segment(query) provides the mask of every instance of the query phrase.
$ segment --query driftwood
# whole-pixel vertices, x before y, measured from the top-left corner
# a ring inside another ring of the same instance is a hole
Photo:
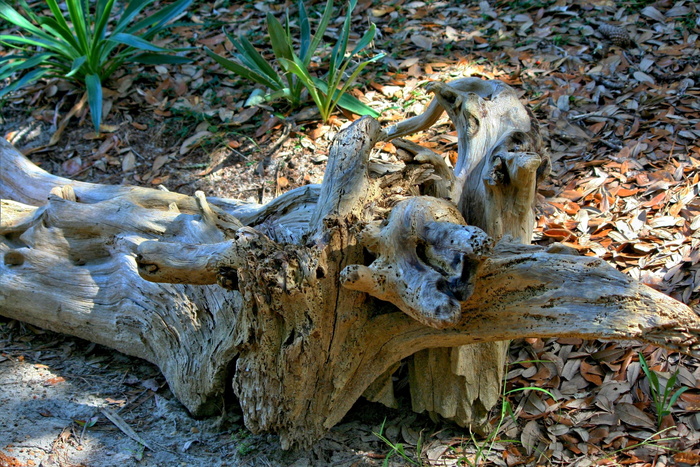
[[[94,185],[55,177],[36,167],[5,141],[0,140],[1,219],[0,228],[0,314],[52,330],[78,336],[158,364],[176,397],[197,417],[222,412],[226,388],[232,386],[250,430],[279,432],[283,446],[310,445],[340,420],[361,395],[391,403],[391,372],[399,361],[413,355],[411,380],[414,408],[482,420],[498,384],[503,344],[490,347],[465,346],[524,337],[580,336],[584,338],[637,339],[696,356],[700,355],[700,322],[692,309],[622,274],[603,261],[530,245],[536,181],[547,173],[548,161],[536,128],[511,89],[500,82],[468,79],[430,87],[437,97],[425,114],[384,130],[372,118],[363,118],[338,134],[333,143],[323,184],[295,189],[262,206],[136,187]],[[395,144],[407,152],[407,164],[387,167],[371,160],[374,144],[425,128],[436,122],[444,108],[459,130],[459,158],[453,172],[440,157],[399,139]],[[451,394],[471,391],[471,406],[455,404]],[[491,373],[477,374],[469,359],[491,366]],[[479,396],[478,377],[489,387]],[[439,407],[428,407],[428,392]]]

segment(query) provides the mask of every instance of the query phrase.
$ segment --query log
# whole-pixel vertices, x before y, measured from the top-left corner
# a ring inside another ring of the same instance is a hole
[[[297,188],[262,206],[196,195],[192,197],[146,188],[94,185],[55,177],[34,166],[7,142],[0,140],[0,209],[0,314],[52,330],[74,335],[147,360],[159,366],[176,397],[196,416],[214,415],[224,410],[226,388],[232,386],[249,430],[278,432],[283,447],[308,446],[324,435],[364,393],[391,402],[385,379],[401,360],[424,350],[529,337],[570,336],[609,339],[636,339],[699,357],[700,321],[690,308],[627,277],[599,259],[562,254],[524,243],[520,234],[480,229],[473,220],[501,218],[464,208],[477,196],[510,196],[518,191],[507,181],[519,179],[519,163],[524,160],[534,184],[540,167],[527,149],[505,146],[503,151],[490,151],[502,160],[473,175],[490,174],[495,183],[482,190],[506,190],[505,195],[481,194],[458,169],[451,180],[438,158],[422,155],[395,171],[377,170],[370,156],[374,144],[392,133],[367,116],[338,133],[329,153],[329,163],[322,186]],[[505,200],[502,209],[519,206],[526,212],[533,198]],[[435,86],[438,101],[460,90]],[[501,89],[501,84],[491,82],[487,87]],[[439,104],[450,112],[450,102]]]

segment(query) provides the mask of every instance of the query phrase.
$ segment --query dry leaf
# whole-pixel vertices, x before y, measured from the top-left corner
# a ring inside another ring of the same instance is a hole
[[[433,41],[429,38],[425,36],[419,34],[415,34],[411,36],[411,41],[417,46],[428,51],[432,49],[433,45]]]
[[[654,429],[655,425],[649,416],[632,404],[628,403],[618,403],[615,408],[615,412],[622,422],[632,426],[645,428]]]
[[[80,156],[76,156],[62,163],[62,169],[67,175],[72,176],[78,174],[83,168],[82,164],[82,160]]]
[[[154,161],[152,167],[152,172],[156,172],[165,165],[165,164],[169,159],[169,155],[159,155]]]
[[[537,446],[542,435],[538,424],[536,420],[531,420],[524,426],[520,438],[523,447],[526,451],[528,455],[532,455],[532,454]]]
[[[200,144],[203,139],[207,137],[212,135],[212,133],[208,131],[204,130],[205,131],[200,131],[191,136],[184,141],[181,146],[179,152],[180,155],[184,155],[188,153],[192,149]]]
[[[136,158],[135,154],[131,151],[130,151],[126,154],[125,154],[122,160],[122,171],[125,172],[129,172],[135,168],[136,164]]]

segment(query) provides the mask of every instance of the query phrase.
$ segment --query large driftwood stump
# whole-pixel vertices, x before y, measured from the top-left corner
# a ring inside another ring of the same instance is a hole
[[[439,83],[428,83],[429,88],[437,96],[423,115],[400,123],[386,132],[392,138],[413,132],[434,123],[445,110],[456,126],[459,141],[457,162],[453,172],[448,169],[439,171],[443,184],[434,196],[444,196],[458,205],[468,224],[479,227],[495,240],[507,235],[523,243],[530,243],[534,227],[534,205],[537,182],[549,172],[549,161],[534,120],[518,99],[513,89],[499,81],[483,81],[472,77],[451,82],[449,86]],[[498,401],[505,368],[508,341],[501,341],[454,348],[432,348],[415,354],[409,367],[412,405],[417,412],[429,411],[477,431],[485,432],[489,411]],[[426,149],[417,150],[422,157]]]
[[[93,185],[55,177],[37,168],[5,141],[0,141],[2,216],[0,226],[0,314],[99,343],[158,364],[175,395],[196,416],[220,413],[225,389],[231,384],[250,430],[279,432],[283,446],[310,445],[338,422],[362,394],[389,402],[388,376],[400,360],[415,354],[411,379],[418,395],[433,391],[442,407],[421,407],[469,418],[467,406],[444,408],[451,403],[448,388],[475,393],[483,412],[489,402],[473,386],[478,377],[465,361],[483,353],[496,375],[498,348],[461,346],[527,337],[578,336],[586,338],[637,339],[699,356],[700,321],[692,309],[623,275],[599,259],[559,254],[528,244],[532,230],[535,183],[548,167],[537,131],[510,88],[499,82],[468,79],[431,86],[437,97],[425,114],[383,131],[375,120],[365,117],[339,133],[331,148],[324,184],[295,189],[263,206],[141,188]],[[396,143],[415,155],[413,162],[378,173],[370,156],[374,143],[433,125],[444,108],[459,131],[459,159],[453,172],[438,156],[405,142]],[[449,384],[442,384],[440,368],[450,369]]]

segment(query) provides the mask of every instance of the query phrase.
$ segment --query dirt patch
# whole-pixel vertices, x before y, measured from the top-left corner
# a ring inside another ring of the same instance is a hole
[[[364,402],[325,438],[308,451],[282,452],[274,435],[252,435],[246,430],[235,407],[222,416],[200,419],[192,418],[169,390],[158,368],[149,363],[79,339],[38,329],[22,323],[0,319],[0,466],[83,466],[117,467],[136,465],[147,467],[184,465],[203,466],[266,466],[275,465],[320,466],[330,465],[347,466],[378,465],[384,455],[380,440],[371,432],[378,431],[385,417],[418,431],[434,424],[414,414],[391,411],[378,405]]]

